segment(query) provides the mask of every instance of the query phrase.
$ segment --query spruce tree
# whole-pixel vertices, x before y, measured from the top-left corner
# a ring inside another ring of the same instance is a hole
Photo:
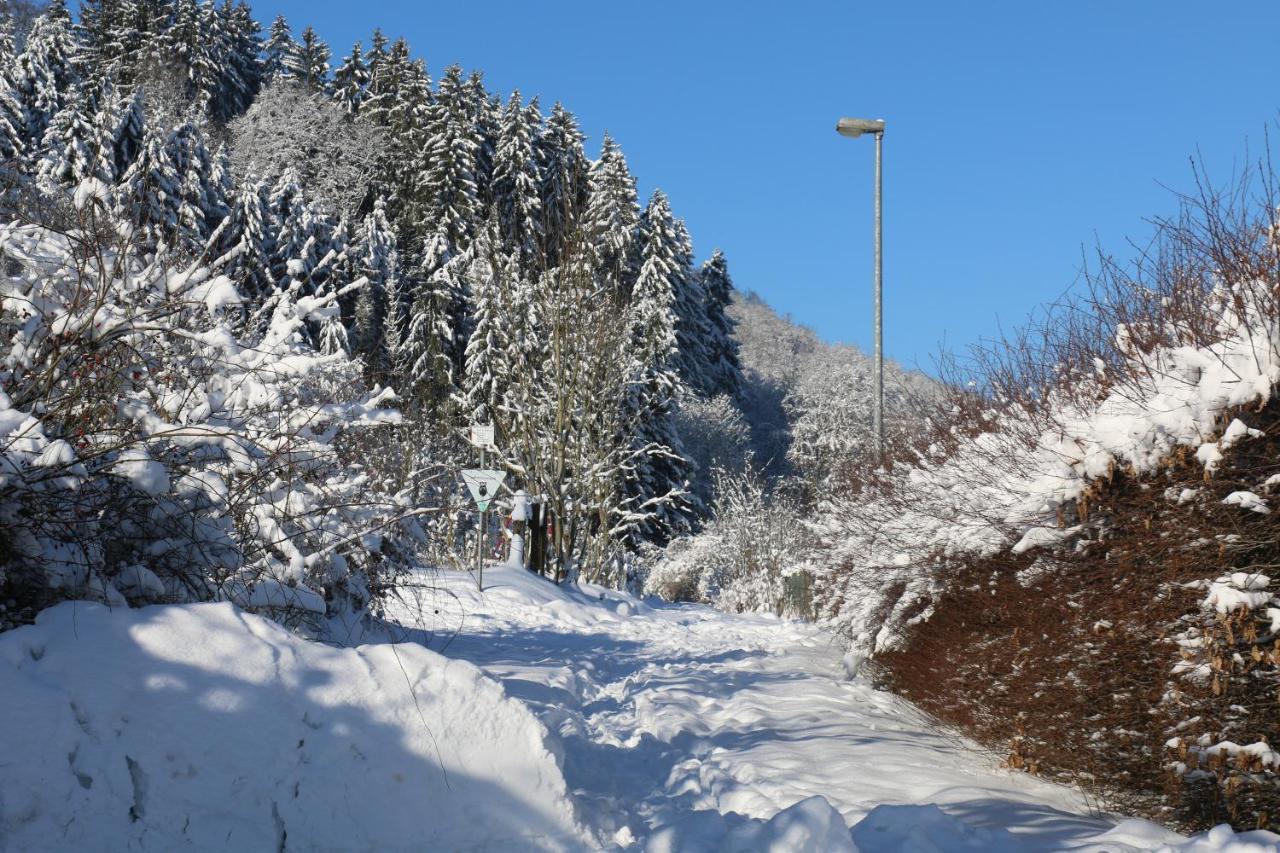
[[[530,122],[536,113],[524,108],[518,90],[512,94],[503,113],[494,171],[494,196],[501,238],[518,256],[522,270],[533,271],[542,245],[539,179],[533,142],[538,128]],[[536,101],[532,106],[536,110]]]
[[[43,152],[36,171],[38,184],[46,193],[55,194],[63,187],[74,187],[88,177],[99,177],[100,168],[97,159],[96,143],[97,137],[91,117],[87,112],[87,98],[77,93],[68,98],[68,104],[53,117],[46,130],[40,147]],[[110,181],[112,176],[106,175],[105,180]]]
[[[241,183],[230,205],[229,221],[222,235],[221,252],[235,252],[226,269],[226,273],[252,301],[259,302],[275,290],[276,280],[271,269],[274,238],[271,213],[268,203],[268,188],[265,182],[257,180],[251,175]]]
[[[635,182],[629,171],[621,150],[607,132],[603,139],[601,157],[592,165],[589,177],[590,193],[585,215],[584,232],[592,247],[596,271],[612,293],[624,296],[628,294],[634,277],[632,252],[639,220],[639,212]]]
[[[678,351],[678,372],[685,386],[695,392],[706,393],[711,384],[710,354],[708,349],[709,331],[702,285],[694,266],[692,243],[683,221],[675,220],[673,224],[676,273],[673,282],[675,293],[676,330]],[[644,216],[646,223],[650,215],[648,209]]]
[[[702,265],[699,276],[705,298],[705,313],[707,320],[707,348],[709,368],[709,382],[703,391],[709,396],[722,394],[736,397],[741,389],[741,367],[738,342],[734,332],[735,325],[727,310],[732,300],[733,286],[723,253],[717,248],[711,258]]]
[[[472,328],[466,345],[463,378],[464,413],[475,423],[495,423],[507,388],[512,380],[512,366],[508,363],[510,320],[506,314],[519,274],[519,267],[514,257],[503,251],[500,229],[495,212],[469,249],[467,274],[471,299]]]
[[[693,506],[688,491],[690,464],[684,457],[674,421],[674,406],[679,387],[676,302],[676,289],[681,270],[679,235],[664,195],[657,191],[647,208],[639,254],[641,261],[629,308],[631,381],[624,419],[632,434],[632,449],[638,456],[623,480],[627,511],[641,519],[631,536],[662,543],[688,529]]]
[[[17,58],[13,76],[14,87],[25,114],[24,142],[29,151],[37,148],[43,141],[45,132],[54,116],[70,102],[79,75],[76,66],[77,48],[72,30],[72,22],[63,0],[53,0],[43,14],[37,18],[27,38],[25,48]]]
[[[399,263],[394,234],[386,218],[385,201],[380,197],[375,200],[372,212],[364,219],[351,252],[353,272],[369,280],[357,298],[353,332],[352,351],[363,358],[367,371],[381,380],[385,378],[393,362],[387,335],[391,312],[400,313],[402,307],[389,305],[393,294],[399,300]],[[399,341],[399,329],[394,340]]]
[[[583,148],[583,136],[573,115],[557,102],[537,139],[536,150],[540,183],[540,209],[543,220],[542,228],[543,252],[548,267],[559,265],[569,238],[586,206],[589,184],[589,164]]]
[[[269,81],[285,79],[298,79],[299,63],[299,46],[292,36],[288,23],[284,16],[280,15],[273,21],[268,30],[267,40],[263,49],[264,57],[262,68],[263,79]]]
[[[307,26],[304,30],[297,52],[297,66],[296,75],[302,84],[312,91],[321,90],[327,86],[330,67],[331,51],[327,44],[320,39],[311,26]]]
[[[177,229],[179,192],[181,179],[173,162],[167,134],[149,126],[145,132],[141,148],[134,160],[120,180],[119,203],[122,215],[141,228],[142,234],[154,243],[168,243]]]
[[[365,97],[370,78],[369,70],[363,61],[361,43],[357,41],[353,46],[349,55],[343,59],[343,64],[334,72],[333,97],[341,105],[348,116],[354,118],[360,111],[361,105]]]
[[[478,196],[476,181],[476,158],[480,144],[474,123],[470,95],[462,79],[461,69],[456,65],[448,68],[440,83],[430,121],[426,167],[420,190],[432,230],[443,237],[451,247],[462,249],[467,246],[477,218]]]

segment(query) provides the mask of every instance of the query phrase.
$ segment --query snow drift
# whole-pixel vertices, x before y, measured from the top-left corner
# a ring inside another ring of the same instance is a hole
[[[418,645],[386,645],[344,649],[301,640],[273,622],[239,611],[229,603],[177,605],[112,611],[98,604],[65,603],[42,613],[35,624],[0,636],[0,695],[5,696],[5,724],[0,730],[0,846],[7,850],[424,850],[563,850],[595,846],[577,823],[560,767],[558,745],[523,703],[506,697],[501,686],[468,662],[447,659]]]

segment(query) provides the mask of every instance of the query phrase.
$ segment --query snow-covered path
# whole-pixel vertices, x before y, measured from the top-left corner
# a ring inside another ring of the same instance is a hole
[[[827,635],[808,625],[763,617],[729,615],[701,606],[661,605],[593,587],[570,593],[519,570],[488,569],[483,596],[465,573],[431,574],[394,615],[412,637],[447,655],[473,662],[502,682],[510,695],[528,704],[562,745],[564,774],[582,820],[606,845],[655,850],[832,849],[852,836],[858,850],[1030,851],[1155,849],[1181,840],[1149,823],[1090,817],[1085,800],[1070,790],[999,768],[992,759],[937,728],[905,701],[843,676],[839,650]]]

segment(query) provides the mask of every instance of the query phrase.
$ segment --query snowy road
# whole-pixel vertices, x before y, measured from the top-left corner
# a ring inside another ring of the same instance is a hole
[[[828,636],[811,626],[763,617],[727,615],[701,606],[654,605],[595,587],[571,594],[522,571],[488,570],[483,597],[465,573],[424,576],[423,587],[394,616],[434,650],[475,663],[502,682],[508,694],[527,703],[562,745],[564,773],[582,821],[607,846],[649,850],[784,849],[835,849],[852,835],[858,851],[956,851],[1147,850],[1175,843],[1179,849],[1222,849],[1218,843],[1183,847],[1178,837],[1145,822],[1089,817],[1085,801],[1067,789],[1000,769],[992,760],[937,728],[903,700],[843,677],[839,650]],[[816,795],[777,820],[765,821]]]

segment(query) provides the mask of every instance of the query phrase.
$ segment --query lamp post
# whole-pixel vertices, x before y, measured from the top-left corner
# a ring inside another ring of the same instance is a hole
[[[876,437],[877,459],[881,465],[884,460],[883,364],[882,249],[882,150],[885,121],[878,119],[862,119],[845,117],[838,120],[836,130],[843,136],[854,138],[867,134],[873,134],[875,138],[875,201],[874,252],[874,308],[875,396],[873,429]]]

